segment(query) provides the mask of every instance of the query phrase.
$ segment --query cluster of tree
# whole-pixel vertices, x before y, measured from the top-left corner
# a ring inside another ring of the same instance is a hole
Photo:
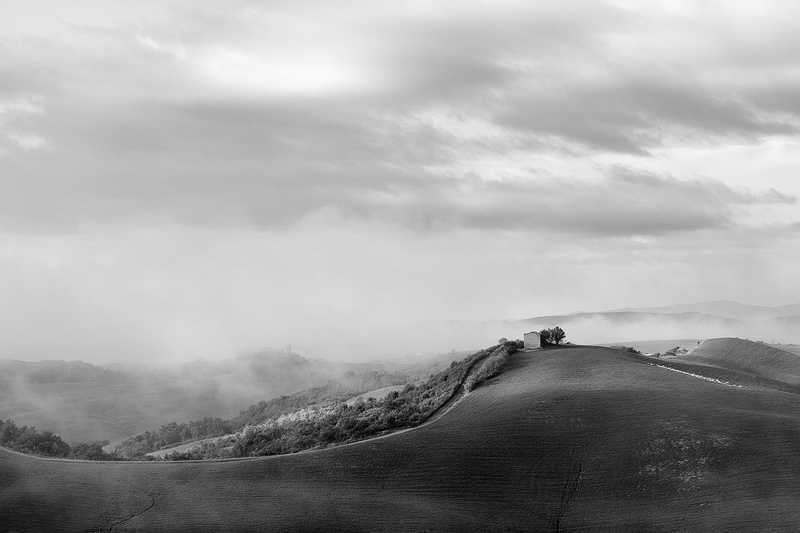
[[[326,384],[290,395],[286,395],[267,401],[262,401],[250,407],[229,421],[233,429],[240,429],[247,426],[259,424],[269,419],[293,412],[322,401],[343,401],[365,392],[393,385],[400,385],[406,383],[403,378],[395,374],[380,373],[375,371],[357,374],[349,370],[340,380],[330,380]]]
[[[172,422],[162,425],[158,429],[141,433],[127,439],[118,445],[115,452],[126,459],[141,459],[148,453],[184,443],[207,438],[222,436],[232,432],[233,428],[230,422],[218,417],[205,417],[201,419],[182,423]]]
[[[518,349],[518,341],[510,342],[481,351],[461,361],[453,362],[448,369],[432,375],[420,385],[409,384],[401,391],[394,391],[382,399],[359,400],[353,403],[341,402],[320,411],[318,416],[282,421],[270,420],[263,424],[248,428],[235,437],[205,444],[185,452],[175,452],[166,456],[166,460],[204,459],[226,457],[245,457],[284,454],[360,440],[378,435],[388,431],[415,426],[426,420],[456,394],[460,386],[464,385],[468,374],[475,365],[493,357],[506,358]]]
[[[547,329],[542,329],[539,333],[542,343],[554,344],[558,345],[562,342],[566,335],[563,329],[559,326],[555,326],[554,328]]]
[[[117,460],[117,455],[107,453],[103,450],[103,446],[107,445],[109,441],[100,441],[81,443],[72,447],[51,431],[45,431],[39,432],[34,426],[18,426],[10,419],[4,421],[0,420],[0,445],[15,451],[45,457],[66,458],[88,460]]]

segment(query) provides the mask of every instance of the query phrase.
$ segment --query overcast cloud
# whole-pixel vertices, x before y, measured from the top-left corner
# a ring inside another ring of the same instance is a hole
[[[800,301],[797,263],[800,183],[800,6],[785,2],[333,2],[151,1],[6,1],[0,28],[0,357],[103,359],[217,357],[289,342],[321,357],[362,358],[376,354],[480,347],[483,340],[441,330],[444,319],[487,320],[721,298],[774,306]]]

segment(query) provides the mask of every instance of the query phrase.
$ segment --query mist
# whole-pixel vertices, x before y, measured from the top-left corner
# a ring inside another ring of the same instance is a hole
[[[368,373],[377,377],[388,374],[397,378],[404,372],[427,373],[449,363],[457,354],[411,363],[340,363],[307,359],[297,354],[276,350],[262,350],[229,359],[183,363],[171,366],[111,364],[108,368],[75,361],[44,361],[33,363],[0,359],[0,419],[12,419],[19,425],[27,425],[54,432],[70,443],[103,440],[114,442],[172,421],[183,422],[209,417],[231,418],[250,406],[263,401],[335,382],[355,379]]]
[[[310,220],[284,233],[198,228],[162,221],[136,221],[124,226],[95,228],[74,236],[28,237],[24,245],[6,235],[7,260],[0,263],[0,311],[2,315],[0,356],[19,360],[76,359],[94,363],[129,362],[164,364],[201,359],[221,359],[267,347],[282,348],[289,344],[304,357],[360,361],[426,352],[477,349],[494,342],[498,335],[464,337],[447,329],[446,319],[491,319],[510,315],[512,302],[503,295],[520,290],[523,296],[533,283],[521,270],[516,275],[499,277],[493,273],[498,267],[516,269],[520,259],[503,257],[503,240],[408,233],[380,225],[355,224],[325,215],[322,220]],[[484,250],[480,255],[462,249],[464,241],[472,240]]]
[[[728,298],[767,305],[790,304],[800,292],[798,145],[796,8],[773,3],[758,10],[597,2],[589,6],[468,3],[458,11],[445,4],[377,3],[356,10],[327,4],[161,3],[134,7],[118,1],[71,5],[44,0],[39,7],[11,6],[0,24],[1,73],[0,134],[0,357],[37,361],[44,358],[151,364],[226,358],[265,347],[295,346],[304,356],[357,361],[441,351],[479,349],[515,331],[455,327],[451,324],[510,320],[539,315]],[[575,332],[583,343],[607,339],[603,325]]]
[[[735,319],[696,313],[673,314],[623,313],[604,313],[563,317],[559,320],[531,321],[523,322],[533,330],[560,325],[567,333],[566,340],[578,344],[599,344],[622,343],[626,341],[638,341],[680,339],[705,339],[721,337],[734,337],[769,343],[793,344],[800,343],[800,337],[797,326],[800,321],[800,317],[741,319]]]

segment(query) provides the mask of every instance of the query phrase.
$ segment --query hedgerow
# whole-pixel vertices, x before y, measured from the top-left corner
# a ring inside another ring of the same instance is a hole
[[[510,356],[518,351],[518,341],[507,341],[495,349],[491,354],[481,365],[478,371],[467,379],[463,387],[468,391],[474,390],[483,382],[501,373],[504,369]]]

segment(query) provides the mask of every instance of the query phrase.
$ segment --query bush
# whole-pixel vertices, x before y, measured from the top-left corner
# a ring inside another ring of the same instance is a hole
[[[616,346],[611,346],[612,349],[628,352],[629,353],[640,354],[642,353],[638,350],[632,347],[623,346],[619,345],[614,345]]]
[[[94,441],[85,443],[81,443],[73,447],[69,455],[70,459],[106,461],[116,459],[116,454],[109,454],[103,450],[103,446],[108,445],[109,441],[105,440],[103,441]]]

